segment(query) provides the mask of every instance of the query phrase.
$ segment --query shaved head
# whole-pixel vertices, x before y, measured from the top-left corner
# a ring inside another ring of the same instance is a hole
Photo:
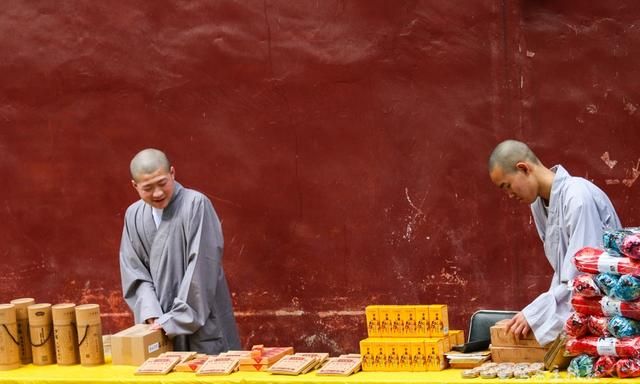
[[[137,181],[139,176],[152,173],[161,168],[169,173],[171,166],[167,156],[161,151],[153,148],[149,148],[141,151],[135,155],[130,164],[130,171],[132,179]]]
[[[497,145],[493,151],[489,159],[489,172],[492,172],[498,165],[505,173],[511,173],[516,171],[516,164],[520,162],[525,161],[535,164],[540,164],[539,160],[536,156],[526,144],[522,142],[514,140],[506,140]]]

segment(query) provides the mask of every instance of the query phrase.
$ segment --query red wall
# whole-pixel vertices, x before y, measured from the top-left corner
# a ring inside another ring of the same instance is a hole
[[[4,2],[0,22],[0,173],[4,187],[0,202],[1,302],[32,295],[40,302],[96,302],[101,305],[105,331],[112,332],[131,324],[131,314],[121,298],[118,252],[124,209],[137,198],[128,180],[128,161],[140,149],[151,146],[165,149],[174,163],[179,181],[209,195],[222,219],[226,242],[224,262],[244,344],[293,345],[300,350],[357,351],[357,341],[365,337],[363,308],[369,304],[447,303],[452,328],[467,328],[469,316],[478,308],[519,309],[547,287],[551,275],[527,207],[509,200],[488,179],[486,159],[496,142],[513,137],[529,142],[547,165],[562,163],[573,174],[591,179],[610,195],[625,225],[638,225],[638,197],[640,89],[640,6],[636,2],[528,1],[188,1],[142,0],[138,1]]]

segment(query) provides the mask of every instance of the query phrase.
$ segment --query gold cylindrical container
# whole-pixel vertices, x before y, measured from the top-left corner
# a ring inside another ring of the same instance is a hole
[[[79,340],[80,364],[87,366],[104,364],[104,350],[102,336],[102,331],[99,304],[84,304],[76,306],[76,311],[77,331]]]
[[[52,306],[52,310],[53,328],[55,344],[56,360],[58,365],[73,365],[79,363],[78,339],[77,334],[75,308],[75,304],[68,303],[58,304]]]
[[[6,370],[18,368],[20,365],[20,359],[19,344],[17,338],[16,310],[14,305],[10,304],[0,304],[0,370]]]
[[[32,351],[29,327],[27,306],[35,304],[35,300],[32,298],[21,298],[10,301],[15,306],[16,310],[17,332],[17,339],[19,343],[20,359],[22,364],[28,364],[32,362]]]
[[[34,304],[27,307],[28,312],[33,364],[36,365],[46,365],[55,363],[55,349],[54,338],[52,337],[53,331],[51,309],[51,304],[46,303]]]

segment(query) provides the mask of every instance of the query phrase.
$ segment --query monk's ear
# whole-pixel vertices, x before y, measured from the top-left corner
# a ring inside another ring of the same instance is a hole
[[[137,185],[135,181],[136,180],[131,180],[131,185],[132,183],[133,188],[137,190]]]
[[[175,169],[172,165],[170,168],[170,174],[175,181]]]
[[[517,170],[522,172],[526,175],[528,175],[530,174],[532,170],[530,164],[529,164],[526,162],[522,161],[515,164],[517,165],[515,166]]]

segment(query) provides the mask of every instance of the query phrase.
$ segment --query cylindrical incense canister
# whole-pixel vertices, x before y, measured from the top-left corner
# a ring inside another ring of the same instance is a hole
[[[76,306],[76,319],[79,342],[80,361],[82,365],[95,365],[104,364],[104,354],[100,313],[99,305],[95,304],[84,304]]]
[[[17,333],[16,314],[15,306],[11,304],[0,304],[0,370],[6,370],[18,368],[20,365],[20,355],[18,341],[16,338]]]
[[[28,312],[33,364],[36,365],[46,365],[55,363],[55,349],[54,338],[52,337],[53,329],[52,325],[51,304],[46,303],[34,304],[27,307]]]
[[[78,339],[77,334],[75,308],[75,304],[68,303],[58,304],[52,306],[52,312],[54,339],[55,343],[56,360],[58,365],[71,365],[79,363]]]
[[[21,298],[10,301],[15,306],[16,310],[17,332],[17,339],[19,343],[20,359],[22,364],[28,364],[32,362],[32,351],[29,327],[27,306],[35,304],[35,300],[32,298]]]

